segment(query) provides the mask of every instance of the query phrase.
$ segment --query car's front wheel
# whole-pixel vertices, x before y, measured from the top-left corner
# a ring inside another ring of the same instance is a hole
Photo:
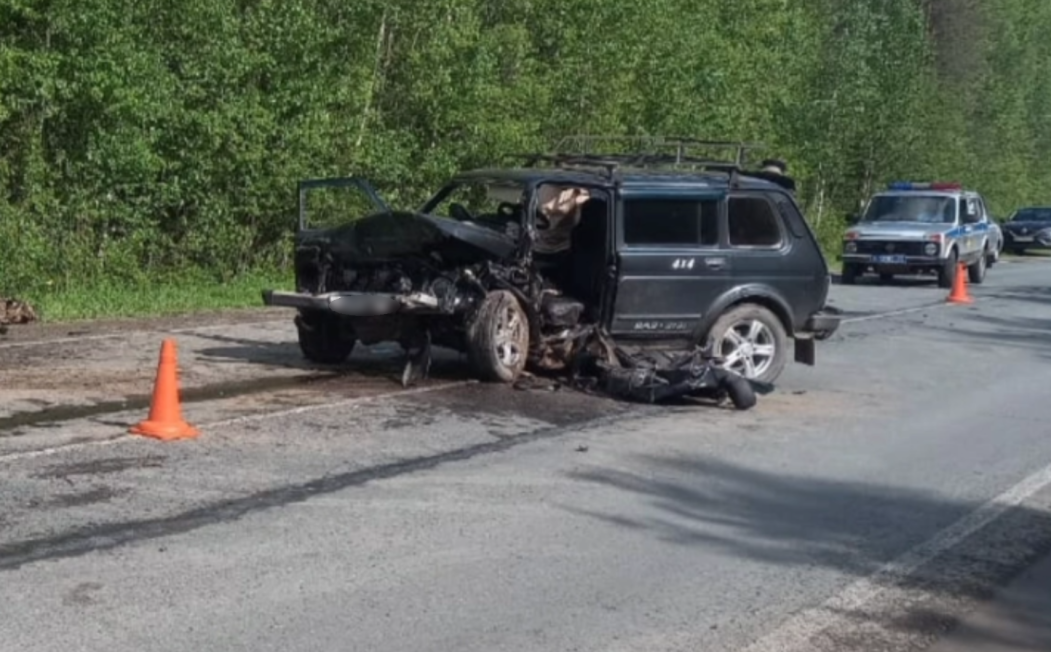
[[[843,263],[840,278],[842,285],[855,285],[857,277],[861,275],[861,266],[856,264],[848,263]]]
[[[321,312],[305,312],[297,315],[295,321],[300,349],[305,358],[315,363],[332,365],[343,363],[352,352],[356,343],[356,338],[345,328],[340,316]]]
[[[528,318],[519,302],[511,292],[501,290],[488,293],[467,328],[467,346],[470,359],[480,377],[487,381],[509,383],[516,381],[526,366],[530,338]]]
[[[761,305],[746,303],[734,307],[720,316],[709,331],[708,340],[713,346],[712,353],[722,360],[720,366],[751,380],[767,383],[772,383],[780,376],[786,364],[788,339],[784,325],[774,313]]]
[[[938,273],[938,283],[939,287],[948,289],[953,287],[957,271],[957,259],[958,261],[957,251],[953,249],[943,263]]]

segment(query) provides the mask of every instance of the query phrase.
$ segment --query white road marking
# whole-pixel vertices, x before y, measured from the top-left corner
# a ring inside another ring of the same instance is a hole
[[[745,648],[742,652],[809,652],[814,648],[807,643],[810,639],[833,626],[847,614],[855,613],[888,588],[890,584],[909,578],[925,565],[958,546],[971,536],[994,522],[1006,513],[1037,493],[1051,485],[1051,465],[1048,465],[989,501],[929,539],[883,566],[875,573],[854,583],[818,607],[803,611],[789,619],[776,630]]]
[[[0,349],[40,346],[126,338],[137,334],[193,334],[193,332],[217,329],[228,329],[239,326],[253,326],[292,323],[286,319],[272,320],[253,322],[227,323],[171,329],[144,329],[120,331],[112,333],[26,341],[18,342],[0,343]]]
[[[251,414],[200,424],[192,424],[202,431],[201,437],[206,437],[205,429],[283,417],[315,411],[339,408],[379,400],[428,393],[477,383],[474,379],[447,383],[426,387],[394,391],[375,395],[351,398],[327,403],[314,404],[283,410]],[[133,440],[149,440],[149,438],[128,434],[124,434],[109,438],[33,450],[0,455],[0,463],[30,459],[53,454],[102,446]]]

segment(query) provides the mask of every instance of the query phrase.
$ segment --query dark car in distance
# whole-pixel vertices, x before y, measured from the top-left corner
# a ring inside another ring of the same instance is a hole
[[[581,345],[579,335],[584,325],[599,326],[618,347],[635,351],[680,350],[708,346],[720,359],[719,365],[754,381],[772,383],[787,365],[789,341],[794,341],[795,362],[815,364],[815,342],[831,335],[840,323],[834,311],[825,309],[831,280],[827,263],[787,184],[743,169],[744,145],[661,138],[635,146],[636,140],[613,140],[629,151],[592,154],[592,137],[575,137],[563,142],[583,142],[582,151],[527,156],[515,166],[468,170],[454,176],[417,210],[391,210],[366,181],[351,177],[300,182],[300,223],[294,240],[296,292],[263,290],[264,304],[294,308],[301,349],[309,360],[332,364],[346,360],[356,343],[398,342],[407,352],[432,343],[465,352],[481,379],[513,383],[526,368],[563,369]],[[325,206],[326,191],[351,188],[367,199],[369,208],[334,214],[329,225],[313,226],[311,206]],[[550,253],[538,246],[545,231],[566,224],[570,239],[565,251]],[[737,147],[732,160],[687,155],[689,146]],[[575,221],[555,223],[573,212]]]
[[[1033,206],[1019,209],[1005,221],[1002,225],[1006,250],[1017,255],[1023,255],[1027,249],[1046,249],[1051,248],[1051,206]]]

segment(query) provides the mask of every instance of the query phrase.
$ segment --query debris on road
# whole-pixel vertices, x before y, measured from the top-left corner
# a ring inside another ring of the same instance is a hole
[[[27,302],[14,298],[0,297],[0,334],[5,333],[9,325],[20,324],[25,324],[37,321],[38,317],[33,307]]]
[[[668,352],[642,351],[629,352],[626,348],[616,345],[601,329],[595,329],[591,342],[582,348],[574,363],[573,377],[576,384],[596,388],[613,397],[634,402],[657,404],[688,398],[729,399],[737,410],[746,410],[755,406],[757,393],[768,393],[772,388],[769,384],[757,382],[720,367],[709,351],[700,349]]]

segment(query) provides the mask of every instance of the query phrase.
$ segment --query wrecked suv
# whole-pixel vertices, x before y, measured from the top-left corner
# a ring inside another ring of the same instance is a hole
[[[398,342],[407,352],[406,376],[427,363],[431,344],[465,352],[480,378],[510,384],[527,370],[563,370],[579,363],[579,355],[597,337],[627,365],[636,353],[705,350],[717,369],[760,383],[772,383],[787,365],[789,341],[794,340],[795,362],[814,365],[814,343],[836,331],[839,318],[824,309],[830,283],[829,270],[815,238],[782,179],[742,169],[744,145],[665,139],[621,154],[566,153],[526,156],[516,167],[471,170],[456,175],[417,210],[393,210],[364,179],[352,178],[308,180],[299,184],[299,221],[294,256],[296,291],[263,290],[264,304],[294,308],[301,351],[311,361],[333,364],[346,360],[356,343]],[[687,145],[735,146],[738,154],[731,160],[685,155]],[[333,198],[348,192],[366,200],[365,206],[339,210]],[[328,223],[318,224],[320,213],[328,213]]]

